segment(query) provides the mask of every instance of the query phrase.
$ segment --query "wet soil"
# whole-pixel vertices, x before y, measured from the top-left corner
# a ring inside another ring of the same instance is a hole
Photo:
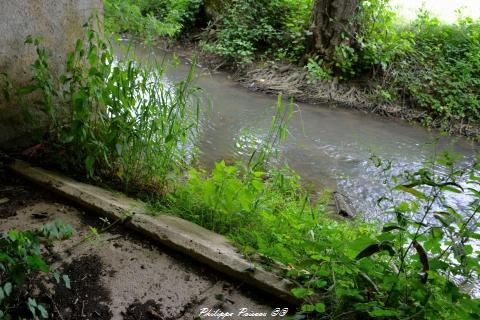
[[[153,300],[150,300],[144,303],[136,302],[128,307],[124,319],[127,320],[165,320],[167,319],[161,310],[161,305]]]
[[[54,318],[75,320],[86,319],[96,320],[109,319],[113,316],[109,306],[111,300],[110,294],[101,283],[100,276],[103,270],[103,264],[100,257],[96,254],[88,256],[83,256],[74,260],[68,264],[64,264],[62,268],[62,274],[68,275],[70,282],[70,289],[65,286],[62,282],[56,285],[52,303],[56,306],[53,311]]]
[[[42,200],[47,200],[51,201],[57,199],[50,194],[32,186],[26,184],[22,184],[21,180],[18,178],[0,171],[0,219],[4,219],[10,217],[15,216],[18,209],[35,203]],[[42,213],[38,212],[36,217],[42,220]]]

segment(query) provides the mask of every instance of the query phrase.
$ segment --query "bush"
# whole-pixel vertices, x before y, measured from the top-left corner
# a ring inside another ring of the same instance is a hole
[[[468,168],[458,167],[449,155],[436,159],[422,168],[396,177],[389,177],[390,164],[373,157],[380,173],[392,184],[391,193],[378,201],[389,221],[384,225],[358,221],[345,221],[329,216],[326,197],[315,198],[288,167],[275,166],[276,144],[288,137],[286,122],[293,114],[293,103],[285,109],[279,96],[269,133],[261,140],[247,164],[226,165],[221,160],[210,173],[194,168],[188,162],[192,145],[188,140],[196,123],[189,105],[191,73],[185,81],[168,88],[162,80],[161,68],[144,69],[132,61],[115,61],[106,43],[88,27],[85,41],[79,40],[75,50],[67,59],[67,73],[58,80],[50,75],[46,53],[36,40],[30,39],[37,47],[38,59],[32,66],[35,72],[34,84],[19,90],[24,93],[39,91],[43,98],[38,106],[51,117],[52,141],[63,162],[118,187],[117,180],[127,186],[153,184],[154,205],[228,236],[255,261],[263,264],[282,263],[284,275],[294,281],[293,295],[305,301],[300,313],[315,318],[344,318],[465,319],[477,319],[480,312],[480,301],[466,291],[467,285],[478,285],[479,263],[478,238],[480,199],[480,165],[474,164]],[[451,203],[450,192],[471,200],[468,206],[460,208]],[[321,67],[319,62],[311,61],[312,69]],[[167,190],[163,188],[173,175],[174,179]],[[177,175],[185,170],[189,168],[187,176]]]
[[[191,27],[194,23],[203,0],[182,0],[178,1],[172,0],[104,0],[105,16],[105,26],[107,30],[116,33],[129,33],[145,39],[150,40],[163,36],[175,37],[182,33],[186,28]]]
[[[308,35],[308,24],[311,4],[311,0],[303,0],[299,2],[288,0],[262,1],[246,0],[235,0],[226,7],[223,19],[219,22],[216,42],[205,45],[206,49],[221,55],[229,60],[238,64],[250,63],[259,53],[284,59],[296,60],[303,54],[306,34]]]
[[[324,64],[323,60],[316,57],[314,58],[310,58],[305,68],[306,68],[307,72],[307,82],[312,85],[317,84],[318,81],[321,81],[330,80],[332,76],[331,71],[331,70],[325,67]]]
[[[291,290],[293,295],[305,302],[300,312],[313,318],[340,318],[350,314],[353,318],[464,319],[475,319],[480,311],[480,300],[473,297],[466,287],[478,286],[480,253],[476,245],[479,238],[480,187],[479,164],[466,167],[459,167],[452,156],[446,153],[415,171],[406,171],[398,176],[390,176],[391,163],[372,157],[379,173],[391,187],[391,193],[377,201],[388,221],[383,226],[376,223],[333,219],[327,209],[328,194],[313,201],[312,194],[302,186],[299,177],[288,168],[278,169],[261,155],[247,165],[227,165],[223,162],[217,163],[211,173],[191,168],[185,181],[177,184],[173,192],[167,196],[161,211],[168,211],[215,231],[226,235],[256,262],[269,266],[281,261],[286,276],[293,280],[297,287]],[[260,154],[274,150],[275,141],[271,137],[281,136],[286,130],[282,108],[278,106],[270,132],[263,141],[274,141],[257,149]],[[454,205],[449,194],[458,194],[470,201],[468,206],[459,208]]]
[[[428,15],[428,13],[422,13],[407,31],[413,34],[413,49],[401,56],[397,57],[391,71],[387,76],[390,80],[390,87],[397,92],[399,96],[408,99],[430,113],[430,119],[440,119],[447,128],[451,120],[461,120],[468,122],[479,123],[480,117],[480,22],[469,19],[461,19],[456,24],[447,25]]]

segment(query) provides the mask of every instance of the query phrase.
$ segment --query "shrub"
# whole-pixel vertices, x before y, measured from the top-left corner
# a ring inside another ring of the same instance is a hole
[[[182,0],[178,1],[172,0],[104,0],[105,20],[105,26],[107,30],[116,33],[128,33],[138,36],[147,40],[151,40],[163,36],[175,37],[182,33],[187,28],[193,26],[203,0]]]
[[[323,60],[317,57],[314,58],[310,58],[306,66],[307,72],[307,82],[310,84],[315,84],[320,80],[327,80],[331,79],[332,75],[330,70],[324,66]]]
[[[258,263],[269,265],[274,261],[280,261],[286,267],[285,274],[298,286],[291,291],[293,295],[305,301],[300,313],[314,319],[350,316],[358,318],[461,319],[475,319],[480,311],[480,301],[466,291],[466,287],[478,286],[479,254],[476,241],[480,236],[478,232],[478,214],[480,209],[478,165],[465,169],[456,168],[451,157],[447,155],[421,169],[392,178],[392,194],[381,199],[379,203],[390,220],[382,226],[372,223],[357,221],[344,221],[332,219],[327,212],[324,199],[312,201],[308,192],[303,189],[297,176],[289,170],[252,171],[240,164],[229,166],[220,161],[210,174],[192,168],[186,181],[178,185],[167,201],[168,210],[187,219],[228,236],[248,255]],[[445,197],[450,193],[462,193],[471,199],[470,205],[460,210],[453,207]],[[379,174],[387,174],[390,165],[374,158],[379,168]],[[465,189],[458,183],[465,180],[469,188]],[[441,173],[435,170],[440,166],[444,166]]]
[[[480,92],[479,88],[480,80],[480,22],[467,18],[450,25],[444,24],[427,13],[422,13],[407,31],[413,34],[413,49],[404,55],[398,57],[388,77],[392,89],[396,90],[400,95],[428,111],[433,119],[440,118],[447,128],[451,120],[462,120],[467,123],[480,121]]]
[[[389,4],[389,0],[361,1],[357,14],[351,22],[356,25],[356,32],[352,34],[344,34],[343,43],[336,48],[335,61],[333,71],[337,72],[343,79],[353,78],[365,73],[373,70],[380,73],[386,71],[390,64],[397,56],[402,55],[411,50],[411,33],[406,31],[400,32],[397,28],[398,19],[396,14]]]
[[[311,5],[311,0],[303,0],[299,3],[289,0],[262,1],[244,0],[235,0],[226,7],[224,16],[219,24],[216,41],[212,44],[207,44],[205,48],[221,55],[238,64],[244,64],[252,61],[257,54],[268,54],[272,56],[294,60],[298,59],[304,50],[305,37],[308,33],[309,9]]]

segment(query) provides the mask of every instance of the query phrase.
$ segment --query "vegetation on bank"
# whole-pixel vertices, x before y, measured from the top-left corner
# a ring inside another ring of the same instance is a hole
[[[296,283],[291,293],[305,302],[294,318],[333,319],[357,318],[420,319],[478,319],[480,303],[469,288],[478,288],[479,260],[479,240],[480,180],[478,163],[463,169],[457,166],[454,157],[444,155],[426,164],[424,168],[393,177],[388,174],[391,164],[372,157],[379,171],[392,186],[391,193],[378,201],[389,221],[385,225],[332,218],[326,207],[327,196],[315,197],[291,169],[276,165],[277,144],[287,138],[287,121],[293,110],[279,98],[269,134],[253,151],[249,162],[230,165],[218,161],[211,173],[195,167],[197,123],[200,110],[195,98],[191,72],[185,80],[168,86],[162,79],[163,66],[142,66],[132,60],[115,58],[109,45],[92,29],[87,26],[85,38],[77,41],[76,49],[68,56],[66,73],[58,77],[50,73],[48,55],[38,39],[29,38],[26,43],[36,47],[38,58],[32,66],[34,80],[30,86],[5,90],[10,97],[37,98],[36,104],[28,109],[31,113],[42,112],[49,118],[48,134],[42,143],[44,159],[71,173],[75,172],[89,179],[141,196],[163,212],[176,214],[227,236],[248,256],[264,266],[277,261],[284,265],[284,275]],[[459,208],[452,204],[450,194],[469,197],[469,205]]]
[[[425,112],[420,118],[425,125],[439,127],[448,130],[455,124],[478,126],[480,119],[479,92],[480,72],[480,21],[461,16],[454,24],[445,24],[425,11],[419,12],[417,19],[409,23],[401,22],[387,0],[358,1],[354,0],[337,1],[336,6],[356,5],[355,13],[340,26],[341,36],[328,56],[313,41],[317,37],[314,22],[315,12],[323,8],[313,0],[294,1],[290,0],[258,1],[249,0],[211,1],[187,0],[182,1],[160,0],[105,0],[107,27],[114,32],[131,33],[151,40],[160,37],[179,37],[183,34],[194,34],[204,51],[217,54],[235,68],[246,68],[253,62],[291,63],[303,66],[308,72],[307,81],[312,84],[331,81],[335,78],[347,83],[352,80],[368,78],[367,86],[379,104],[399,104],[406,108],[415,108]],[[157,8],[173,8],[172,2],[176,7],[166,13]]]
[[[62,281],[67,288],[70,288],[70,280],[68,275],[62,275],[57,271],[51,269],[42,253],[41,244],[51,245],[52,241],[58,241],[67,239],[71,237],[73,233],[71,226],[65,224],[60,221],[55,221],[54,223],[46,224],[39,230],[24,231],[12,230],[0,233],[0,319],[24,319],[32,317],[36,319],[47,319],[49,314],[45,306],[32,297],[31,287],[29,281],[39,273],[47,274],[51,283],[54,280],[58,284]]]

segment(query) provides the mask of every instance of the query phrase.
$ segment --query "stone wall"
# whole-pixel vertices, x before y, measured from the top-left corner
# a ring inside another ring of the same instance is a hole
[[[54,71],[59,73],[63,69],[67,53],[72,51],[76,40],[83,36],[83,25],[93,13],[102,14],[102,0],[0,0],[0,73],[7,73],[14,87],[24,85],[30,81],[32,77],[29,65],[35,61],[36,55],[33,46],[24,44],[26,37],[30,35],[43,38],[43,44],[47,49],[50,56],[50,63]],[[33,126],[24,122],[18,101],[7,102],[0,93],[0,147],[6,146],[14,141],[17,143],[28,139]]]

